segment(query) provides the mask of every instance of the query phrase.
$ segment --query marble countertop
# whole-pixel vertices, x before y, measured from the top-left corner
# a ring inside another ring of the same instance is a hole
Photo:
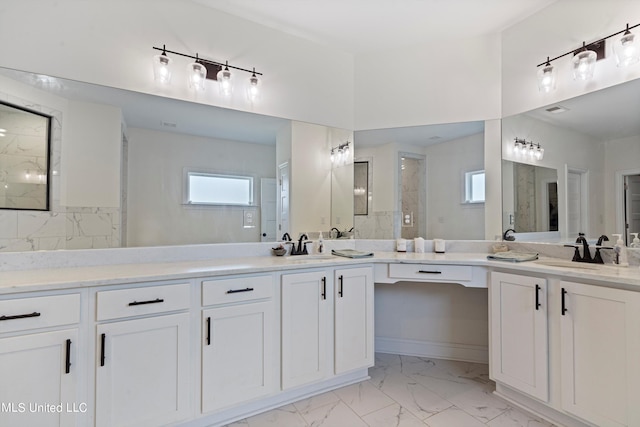
[[[294,270],[304,268],[317,268],[377,263],[422,263],[479,266],[498,270],[561,277],[570,280],[581,280],[592,283],[640,290],[640,268],[574,263],[562,259],[542,257],[538,260],[518,263],[487,260],[487,253],[457,252],[449,252],[444,254],[426,253],[404,253],[376,251],[374,257],[355,259],[332,256],[319,257],[311,256],[307,258],[303,256],[291,257],[259,256],[224,258],[214,258],[207,260],[172,262],[118,264],[82,267],[49,268],[29,270],[4,271],[0,272],[0,294],[66,289],[142,282],[184,280],[239,274],[250,274]]]

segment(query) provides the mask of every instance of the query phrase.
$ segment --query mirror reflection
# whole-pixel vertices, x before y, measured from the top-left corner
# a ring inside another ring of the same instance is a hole
[[[370,196],[368,214],[355,216],[356,238],[384,239],[422,237],[428,239],[438,238],[471,240],[484,239],[484,202],[479,200],[471,201],[466,198],[466,173],[484,171],[484,121],[360,131],[355,132],[356,157],[361,160],[370,160],[369,187]]]
[[[354,215],[368,215],[368,199],[369,189],[368,185],[369,169],[369,161],[355,161],[354,166]]]
[[[48,188],[50,135],[51,117],[33,110],[4,102],[0,102],[0,209],[39,210],[49,210],[49,195]]]
[[[640,175],[640,80],[635,80],[518,115],[502,119],[502,158],[508,162],[503,162],[503,188],[509,189],[513,178],[512,172],[514,162],[531,165],[536,169],[542,167],[557,170],[558,232],[552,235],[541,233],[540,225],[536,223],[536,232],[517,239],[544,241],[574,241],[580,232],[585,233],[588,239],[595,240],[602,234],[626,233],[626,243],[630,244],[630,233],[640,231],[640,221],[633,219],[640,216],[640,204],[634,201],[633,183]],[[514,228],[512,223],[518,207],[514,205],[512,193],[506,189],[503,193],[503,229]],[[514,151],[516,137],[544,148],[544,156],[541,160]],[[525,207],[530,210],[530,218],[548,218],[550,206],[544,201]],[[537,188],[528,192],[538,192]]]

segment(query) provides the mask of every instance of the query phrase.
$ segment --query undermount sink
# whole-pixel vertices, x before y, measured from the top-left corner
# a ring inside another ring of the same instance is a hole
[[[597,270],[604,266],[603,265],[597,264],[593,264],[562,260],[538,260],[533,262],[536,264],[555,267],[560,267],[581,269],[590,270]]]
[[[290,261],[297,261],[318,260],[322,260],[335,259],[336,257],[332,255],[328,254],[313,254],[309,255],[291,255],[284,257],[285,260]]]

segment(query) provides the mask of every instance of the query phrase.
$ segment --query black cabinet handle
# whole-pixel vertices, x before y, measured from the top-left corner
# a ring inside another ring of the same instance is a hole
[[[567,311],[568,311],[566,307],[566,299],[565,299],[567,292],[565,288],[562,288],[561,308],[561,314],[564,316]]]
[[[210,345],[211,343],[211,317],[207,317],[206,324],[207,322],[207,335],[206,337],[207,345]]]
[[[541,306],[539,299],[539,292],[541,288],[537,283],[535,286],[536,287],[535,298],[535,309],[538,310]]]
[[[163,299],[158,298],[154,300],[140,301],[141,302],[135,301],[131,302],[127,305],[131,306],[135,306],[149,304],[161,303],[164,302],[164,299]]]
[[[0,316],[0,321],[10,320],[26,318],[37,317],[41,316],[41,313],[37,312],[33,312],[33,313],[17,315],[5,316],[6,315]]]
[[[100,362],[100,366],[104,366],[105,362],[105,340],[106,336],[103,332],[103,334],[101,334],[101,347]]]
[[[72,341],[70,339],[66,339],[66,352],[65,369],[65,373],[68,374],[70,373],[70,369],[71,365],[70,357],[71,345]]]
[[[425,274],[442,274],[442,272],[440,271],[435,271],[423,270],[419,270],[418,273]]]
[[[254,290],[254,288],[247,288],[243,289],[239,289],[233,290],[235,289],[229,290],[225,293],[229,294],[246,292],[250,292]]]
[[[326,277],[323,277],[322,280],[322,289],[321,296],[323,300],[326,300]]]
[[[339,276],[339,289],[338,293],[339,297],[343,297],[343,275]]]

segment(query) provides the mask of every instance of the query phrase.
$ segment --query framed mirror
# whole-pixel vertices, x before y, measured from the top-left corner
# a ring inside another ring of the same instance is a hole
[[[51,134],[51,116],[20,106],[0,101],[0,209],[49,211],[49,173]]]

